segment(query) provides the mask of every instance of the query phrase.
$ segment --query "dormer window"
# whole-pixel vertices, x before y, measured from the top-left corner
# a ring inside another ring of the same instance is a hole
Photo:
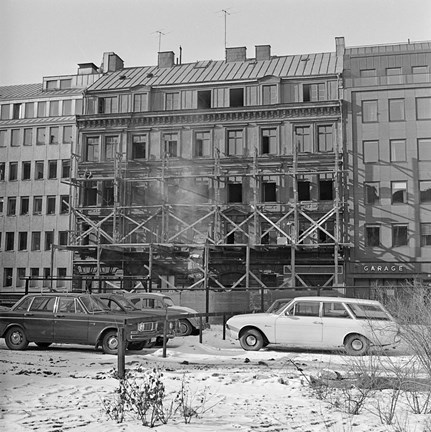
[[[243,107],[244,105],[244,89],[242,88],[232,88],[234,89],[230,89],[229,102],[230,102],[229,106],[232,107]]]
[[[102,114],[107,113],[105,114],[112,113],[117,113],[118,111],[118,102],[117,97],[102,97],[98,99],[98,113]]]
[[[263,105],[265,105],[276,104],[278,100],[277,95],[277,86],[275,85],[263,85],[262,88],[262,101]]]
[[[166,110],[178,110],[179,108],[179,93],[177,92],[173,93],[167,93],[166,95],[165,102],[165,106]]]
[[[198,91],[197,93],[198,105],[198,109],[207,109],[211,108],[211,90],[206,90],[202,91]]]

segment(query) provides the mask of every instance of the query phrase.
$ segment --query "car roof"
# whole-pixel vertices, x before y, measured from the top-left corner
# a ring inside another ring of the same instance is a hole
[[[89,293],[81,292],[53,292],[49,291],[51,292],[42,292],[28,293],[25,297],[45,296],[62,296],[77,297],[85,295],[90,295]]]
[[[309,301],[324,301],[342,303],[351,303],[372,304],[379,304],[381,303],[375,300],[374,300],[355,298],[340,297],[320,296],[306,296],[302,297],[296,297],[292,299],[294,300]]]
[[[170,296],[161,293],[157,293],[139,292],[125,292],[124,295],[130,296],[134,296],[138,297],[140,296],[148,298],[161,298],[168,297]]]

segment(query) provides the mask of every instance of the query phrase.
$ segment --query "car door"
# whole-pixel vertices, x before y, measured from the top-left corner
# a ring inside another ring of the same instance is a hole
[[[53,327],[54,315],[54,307],[56,300],[56,296],[35,296],[28,310],[24,312],[23,325],[25,329],[28,340],[36,342],[53,342],[54,334]]]
[[[275,323],[275,338],[277,343],[303,347],[308,347],[312,348],[321,346],[323,334],[322,321],[320,317],[320,301],[298,301],[291,304],[288,309],[280,314]]]
[[[326,348],[336,348],[342,346],[346,334],[351,332],[360,333],[360,329],[358,327],[357,321],[353,319],[351,315],[343,303],[334,301],[324,301],[322,307],[323,337],[323,343]]]
[[[89,320],[88,315],[76,297],[60,297],[57,306],[54,316],[54,341],[57,343],[69,343],[88,344],[88,332]]]

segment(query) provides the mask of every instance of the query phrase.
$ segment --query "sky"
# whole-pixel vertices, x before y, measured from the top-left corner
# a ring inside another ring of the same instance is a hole
[[[182,63],[208,59],[217,60],[224,58],[226,20],[226,43],[227,47],[246,46],[248,57],[254,57],[254,46],[270,44],[273,56],[335,51],[335,37],[343,36],[348,47],[354,46],[431,40],[431,0],[0,0],[0,85],[10,85],[41,82],[43,76],[76,74],[78,63],[92,62],[100,66],[104,52],[114,52],[122,58],[126,67],[157,65],[157,51],[174,51],[177,58],[182,46]]]

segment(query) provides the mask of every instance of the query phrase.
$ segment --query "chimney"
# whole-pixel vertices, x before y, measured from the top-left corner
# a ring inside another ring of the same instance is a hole
[[[255,56],[257,61],[270,60],[271,56],[271,46],[269,45],[256,45],[255,48]]]
[[[175,55],[173,51],[167,51],[165,52],[158,52],[158,67],[161,68],[169,68],[175,65]]]
[[[78,70],[77,74],[80,75],[85,75],[94,74],[98,73],[98,69],[96,65],[94,63],[90,62],[91,63],[79,63],[78,66]]]
[[[344,55],[345,47],[345,41],[344,37],[336,37],[335,39],[336,51],[336,55],[338,56],[342,56]]]
[[[226,62],[245,61],[246,59],[246,47],[234,47],[230,48],[226,48]]]
[[[103,60],[101,68],[103,73],[112,72],[114,72],[120,70],[124,68],[124,63],[122,59],[116,54],[113,52],[105,52],[103,55]]]

